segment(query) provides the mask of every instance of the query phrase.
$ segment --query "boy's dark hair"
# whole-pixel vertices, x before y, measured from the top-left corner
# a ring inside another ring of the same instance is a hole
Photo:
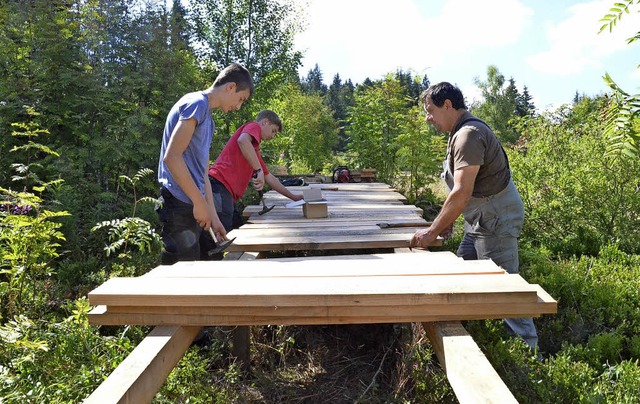
[[[278,115],[273,111],[271,110],[263,110],[258,113],[256,117],[256,121],[260,122],[259,121],[266,118],[269,122],[278,126],[280,133],[282,130],[282,122]]]
[[[218,87],[228,83],[236,83],[236,92],[246,90],[250,91],[249,97],[250,99],[254,92],[254,84],[250,73],[246,68],[238,63],[232,63],[220,72],[214,82],[212,87]]]
[[[467,109],[462,92],[459,88],[447,82],[441,82],[431,86],[420,95],[420,100],[423,104],[426,103],[426,98],[429,97],[432,103],[437,107],[442,107],[446,99],[450,100],[454,109]]]

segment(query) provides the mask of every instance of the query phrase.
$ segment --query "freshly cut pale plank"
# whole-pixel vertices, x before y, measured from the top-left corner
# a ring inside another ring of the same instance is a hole
[[[385,306],[312,306],[284,307],[275,306],[265,307],[215,307],[209,306],[203,307],[165,306],[108,306],[109,313],[140,314],[150,313],[155,314],[213,315],[239,316],[315,317],[376,317],[419,316],[427,314],[450,315],[458,315],[462,313],[470,315],[498,315],[507,317],[517,314],[525,316],[537,316],[543,314],[551,314],[557,312],[557,304],[554,300],[547,301],[539,297],[537,303],[515,303],[505,304],[487,303],[453,304],[409,305]]]
[[[484,304],[462,305],[431,305],[428,310],[417,310],[411,306],[398,306],[394,309],[388,306],[374,307],[280,307],[276,309],[262,308],[221,308],[220,312],[201,307],[195,308],[193,313],[189,313],[189,307],[174,308],[178,312],[154,312],[153,309],[165,309],[157,307],[136,308],[137,312],[117,312],[120,307],[112,306],[105,310],[105,306],[99,306],[88,314],[90,323],[96,325],[155,325],[159,324],[174,325],[231,326],[256,325],[301,325],[394,323],[492,319],[522,317],[531,317],[555,313],[555,305],[551,302],[541,302],[537,304]]]
[[[321,260],[340,261],[359,260],[363,260],[367,261],[372,260],[377,261],[382,259],[392,264],[392,265],[401,261],[407,265],[411,265],[418,264],[423,267],[429,267],[431,263],[442,262],[464,262],[469,265],[478,262],[492,263],[492,260],[469,260],[465,261],[460,257],[450,251],[432,251],[421,249],[407,249],[394,250],[394,253],[355,254],[341,255],[314,256],[296,257],[270,258],[262,262],[272,261],[277,262],[303,262]],[[411,257],[415,252],[417,256]],[[348,262],[343,264],[352,265]]]
[[[141,403],[150,402],[159,390],[169,374],[189,347],[201,327],[195,326],[186,327],[166,326],[160,326],[153,329],[148,335],[92,394],[84,402],[85,404],[104,403]]]
[[[426,323],[422,324],[433,346],[440,363],[443,368],[459,402],[463,404],[470,403],[518,403],[515,398],[469,334],[459,322],[445,322],[443,323]]]
[[[465,261],[453,255],[420,256],[419,254],[386,254],[388,258],[381,254],[375,258],[369,255],[349,256],[347,266],[343,262],[345,256],[335,256],[271,259],[256,261],[246,261],[214,262],[200,261],[180,262],[170,266],[159,266],[143,276],[154,277],[195,278],[228,278],[265,277],[269,278],[280,277],[347,277],[360,276],[364,277],[385,276],[420,276],[484,274],[490,275],[507,274],[504,270],[489,260]]]
[[[387,276],[382,283],[379,277],[308,277],[286,278],[200,278],[196,279],[139,277],[135,278],[112,278],[88,294],[89,300],[92,305],[197,306],[285,306],[398,305],[415,304],[487,302],[502,303],[537,302],[536,289],[518,275],[457,275],[424,277]]]

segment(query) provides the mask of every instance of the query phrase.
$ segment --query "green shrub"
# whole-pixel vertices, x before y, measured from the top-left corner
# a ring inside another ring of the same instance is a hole
[[[541,246],[562,257],[578,256],[583,254],[595,256],[605,244],[615,242],[623,252],[640,253],[640,216],[636,214],[640,209],[640,194],[636,189],[640,175],[640,161],[623,162],[605,154],[608,144],[602,134],[605,124],[599,120],[599,103],[592,103],[587,107],[562,108],[552,113],[520,121],[519,130],[523,135],[514,151],[508,152],[516,185],[523,199],[526,217],[522,236],[524,241],[535,246]]]
[[[65,306],[70,315],[60,321],[55,318],[32,320],[24,316],[18,316],[0,327],[0,394],[7,403],[30,402],[80,402],[94,391],[98,386],[130,352],[141,339],[144,329],[135,327],[121,329],[118,336],[101,336],[98,328],[88,324],[87,317],[89,306],[85,298]]]

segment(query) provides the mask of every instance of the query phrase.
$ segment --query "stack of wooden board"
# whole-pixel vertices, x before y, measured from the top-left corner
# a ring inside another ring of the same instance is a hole
[[[292,325],[421,322],[536,316],[557,311],[557,303],[538,285],[529,284],[518,275],[509,275],[489,260],[465,261],[448,252],[417,254],[390,254],[272,259],[248,261],[183,262],[170,266],[160,266],[143,276],[135,278],[113,278],[89,293],[90,304],[98,306],[88,315],[91,324],[114,325],[178,325],[193,326],[222,325]]]
[[[274,191],[268,192],[264,195],[266,206],[275,206],[273,210],[263,215],[256,213],[262,210],[262,205],[248,206],[243,213],[248,219],[245,225],[229,233],[229,238],[237,238],[227,250],[231,252],[250,251],[254,252],[280,250],[314,250],[404,248],[409,247],[410,240],[417,230],[431,225],[422,216],[422,210],[414,205],[405,205],[406,198],[384,183],[371,183],[369,184],[335,184],[288,187],[292,193],[302,193],[304,189],[319,188],[322,192],[322,197],[327,203],[327,217],[319,218],[305,218],[301,205],[290,209],[285,206],[290,200]],[[442,245],[442,239],[438,239],[431,245],[436,246]]]

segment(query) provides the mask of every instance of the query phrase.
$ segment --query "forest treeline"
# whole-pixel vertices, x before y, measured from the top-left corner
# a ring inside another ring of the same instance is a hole
[[[318,64],[301,78],[298,73],[303,55],[293,47],[293,36],[304,28],[305,14],[289,2],[266,0],[171,2],[112,0],[33,0],[0,2],[0,362],[0,393],[8,403],[40,398],[50,402],[76,402],[89,395],[146,333],[145,327],[101,328],[88,326],[86,293],[112,276],[138,276],[159,264],[159,242],[154,200],[158,190],[155,178],[164,121],[170,108],[184,93],[207,88],[220,69],[237,60],[251,71],[257,88],[253,97],[240,111],[213,115],[217,126],[211,152],[214,159],[235,129],[267,107],[283,117],[284,132],[261,146],[267,164],[285,166],[291,174],[330,173],[337,165],[377,169],[378,180],[393,185],[432,219],[443,199],[436,186],[447,139],[426,123],[417,97],[430,83],[428,77],[401,70],[355,83],[338,75],[326,81]],[[526,219],[522,239],[522,273],[531,283],[539,283],[560,302],[560,313],[537,320],[546,361],[536,361],[517,340],[509,340],[495,322],[472,322],[469,328],[521,402],[638,400],[640,377],[640,273],[640,171],[637,148],[638,101],[605,76],[612,93],[587,97],[577,89],[572,103],[551,111],[538,111],[526,86],[504,76],[496,66],[487,66],[487,77],[475,79],[484,101],[469,104],[471,111],[489,124],[506,146],[516,182],[525,203]],[[243,401],[234,366],[193,350],[172,375],[158,398],[159,402],[195,401]],[[394,377],[377,393],[380,400],[440,400],[452,395],[444,379],[417,370],[404,390],[393,386]],[[397,364],[420,369],[432,363],[430,347],[424,344],[409,349]],[[285,345],[294,339],[283,329],[276,342]],[[266,367],[275,372],[287,363],[277,361]],[[179,387],[181,381],[192,380],[193,387]],[[606,22],[615,26],[616,13],[612,13]],[[445,248],[454,248],[458,233]],[[248,190],[246,200],[256,197]]]

